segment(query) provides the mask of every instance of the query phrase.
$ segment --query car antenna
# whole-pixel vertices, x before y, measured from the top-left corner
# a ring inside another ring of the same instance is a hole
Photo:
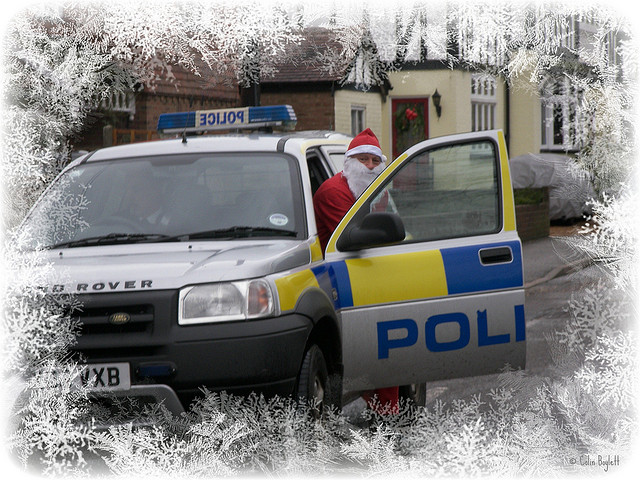
[[[187,143],[187,136],[186,132],[187,128],[187,122],[185,121],[183,130],[182,135],[182,143],[185,144]]]
[[[187,143],[187,137],[186,133],[187,127],[187,122],[185,118],[184,128],[182,134],[182,143],[185,144]],[[192,108],[193,104],[193,97],[190,97],[189,100],[189,108]]]

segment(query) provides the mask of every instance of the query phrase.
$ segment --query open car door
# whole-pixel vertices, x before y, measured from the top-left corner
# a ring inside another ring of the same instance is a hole
[[[515,212],[504,137],[501,131],[486,131],[431,139],[417,144],[391,163],[357,201],[338,226],[329,241],[325,253],[327,281],[332,283],[333,299],[340,313],[343,341],[345,390],[361,390],[499,372],[507,364],[514,368],[525,367],[525,332],[523,270],[521,243],[516,231]]]

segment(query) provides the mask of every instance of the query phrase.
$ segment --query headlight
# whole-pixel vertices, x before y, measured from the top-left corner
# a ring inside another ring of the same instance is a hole
[[[182,325],[250,319],[268,316],[274,313],[273,293],[267,281],[259,279],[247,281],[199,285],[182,289],[180,293],[178,323]]]

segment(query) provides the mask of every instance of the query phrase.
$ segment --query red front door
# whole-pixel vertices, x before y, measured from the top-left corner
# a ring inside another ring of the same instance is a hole
[[[399,155],[410,147],[424,140],[428,139],[428,97],[422,98],[400,98],[392,99],[392,152],[394,160]]]

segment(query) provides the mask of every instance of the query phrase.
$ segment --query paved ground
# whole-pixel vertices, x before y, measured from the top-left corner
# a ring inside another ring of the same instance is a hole
[[[550,236],[523,242],[524,272],[525,287],[530,287],[568,273],[573,270],[584,267],[588,260],[585,255],[575,249],[571,242],[571,235],[576,229],[558,227],[551,230]]]

